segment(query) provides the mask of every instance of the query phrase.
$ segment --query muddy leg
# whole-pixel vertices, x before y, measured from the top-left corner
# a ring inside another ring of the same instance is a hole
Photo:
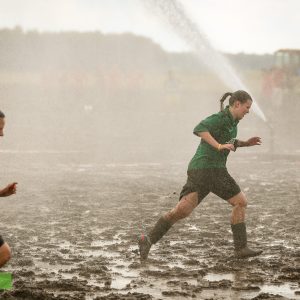
[[[171,227],[174,224],[181,219],[186,217],[191,214],[191,213],[198,204],[198,194],[195,192],[187,195],[183,197],[173,209],[160,218],[152,229],[147,236],[142,236],[139,241],[139,247],[141,259],[143,260],[147,259],[151,246],[160,240],[166,233]]]

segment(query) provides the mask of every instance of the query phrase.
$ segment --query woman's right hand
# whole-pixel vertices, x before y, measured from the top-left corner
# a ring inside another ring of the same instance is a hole
[[[226,150],[231,151],[235,151],[235,148],[233,144],[220,144],[220,146],[218,148],[219,151]]]

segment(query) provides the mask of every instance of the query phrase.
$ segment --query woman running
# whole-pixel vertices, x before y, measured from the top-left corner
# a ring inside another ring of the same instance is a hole
[[[237,147],[247,147],[261,144],[261,137],[252,137],[246,141],[236,140],[237,132],[237,126],[239,122],[250,110],[252,103],[252,98],[247,92],[240,90],[233,93],[225,93],[220,100],[221,104],[221,111],[208,117],[199,123],[195,128],[193,133],[201,138],[197,151],[188,166],[187,175],[187,181],[180,194],[180,200],[175,207],[160,218],[148,235],[142,235],[139,240],[139,248],[141,260],[146,260],[152,244],[157,243],[171,227],[178,221],[190,215],[191,213],[206,196],[211,192],[222,198],[232,205],[231,226],[233,237],[236,258],[245,258],[260,255],[262,251],[253,250],[247,247],[247,239],[245,219],[245,210],[247,203],[246,197],[236,182],[230,175],[227,170],[226,165],[227,157],[230,151],[235,151]],[[224,109],[223,103],[229,95],[229,105]]]

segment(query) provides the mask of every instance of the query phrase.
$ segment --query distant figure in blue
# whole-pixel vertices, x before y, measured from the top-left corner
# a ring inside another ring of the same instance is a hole
[[[9,246],[3,239],[1,235],[0,236],[0,268],[4,265],[10,260],[11,256],[11,250]],[[9,184],[4,188],[0,190],[0,197],[6,197],[12,195],[16,193],[16,182],[12,182],[14,183]],[[0,110],[0,134],[1,138],[4,135],[3,132],[5,124],[5,117],[4,113]],[[0,208],[2,212],[3,210],[3,205],[0,201]]]

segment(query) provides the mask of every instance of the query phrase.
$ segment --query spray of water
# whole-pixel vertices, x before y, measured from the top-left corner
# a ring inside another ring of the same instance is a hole
[[[199,28],[190,18],[187,14],[182,4],[176,0],[145,0],[145,3],[152,8],[163,21],[167,21],[179,36],[189,45],[195,50],[196,56],[212,70],[227,86],[233,90],[243,89],[244,90],[248,90],[239,77],[233,68],[224,56],[213,47],[208,39],[205,35]],[[254,99],[252,106],[253,110],[262,120],[266,121],[266,117]]]

